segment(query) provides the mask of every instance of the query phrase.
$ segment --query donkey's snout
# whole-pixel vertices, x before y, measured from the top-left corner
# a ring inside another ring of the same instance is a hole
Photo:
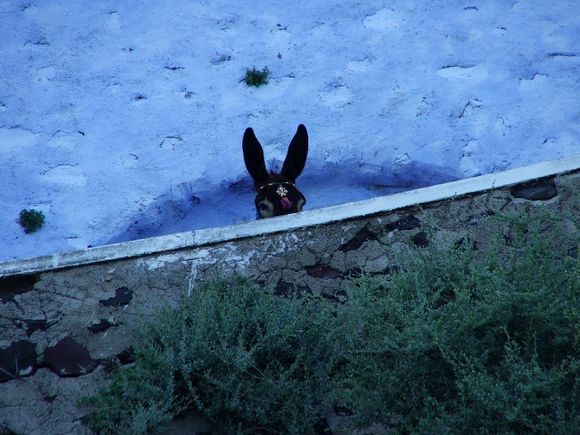
[[[281,200],[281,204],[282,208],[286,211],[290,210],[292,207],[292,203],[287,197],[283,197]]]

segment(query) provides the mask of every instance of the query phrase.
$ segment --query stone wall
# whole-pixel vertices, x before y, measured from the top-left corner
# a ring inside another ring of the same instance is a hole
[[[33,275],[0,277],[0,433],[52,434],[91,433],[82,422],[83,411],[75,405],[78,399],[92,393],[107,380],[109,367],[115,359],[126,365],[131,362],[134,332],[141,322],[151,317],[164,305],[175,306],[183,297],[195,297],[195,284],[206,279],[240,273],[280,294],[296,291],[307,292],[333,300],[343,300],[346,278],[362,273],[386,273],[397,264],[397,252],[404,244],[423,246],[429,242],[426,233],[427,228],[435,228],[435,236],[459,241],[469,234],[483,244],[487,235],[486,217],[499,211],[517,210],[523,212],[539,207],[559,212],[570,221],[570,231],[578,232],[571,219],[579,214],[580,170],[570,173],[467,196],[413,206],[372,216],[205,246],[43,272]]]

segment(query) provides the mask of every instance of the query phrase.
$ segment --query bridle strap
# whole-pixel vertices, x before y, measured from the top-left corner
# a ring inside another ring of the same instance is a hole
[[[279,185],[289,185],[295,187],[295,184],[291,182],[287,181],[273,181],[257,187],[257,191],[259,192],[265,188],[268,187]]]
[[[256,188],[258,195],[256,198],[257,202],[259,195],[262,190],[268,187],[279,186],[276,190],[281,205],[284,211],[291,210],[293,203],[288,197],[289,190],[283,186],[289,187],[291,186],[296,190],[295,184],[289,181],[280,180],[269,182]]]

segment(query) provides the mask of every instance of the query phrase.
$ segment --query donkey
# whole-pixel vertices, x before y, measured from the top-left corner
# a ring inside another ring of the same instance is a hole
[[[248,172],[253,179],[256,192],[255,203],[258,219],[295,213],[301,211],[306,202],[304,195],[296,188],[295,181],[304,168],[308,152],[308,135],[305,126],[300,124],[289,146],[287,154],[280,173],[267,172],[262,148],[251,127],[245,130],[242,143],[245,166]]]

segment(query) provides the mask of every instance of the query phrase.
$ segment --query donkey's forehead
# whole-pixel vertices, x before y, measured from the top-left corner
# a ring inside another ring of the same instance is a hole
[[[256,197],[257,201],[260,198],[267,198],[271,200],[280,200],[286,197],[292,199],[298,199],[304,195],[297,189],[295,185],[291,183],[284,182],[282,183],[269,183],[260,187],[259,188]]]

